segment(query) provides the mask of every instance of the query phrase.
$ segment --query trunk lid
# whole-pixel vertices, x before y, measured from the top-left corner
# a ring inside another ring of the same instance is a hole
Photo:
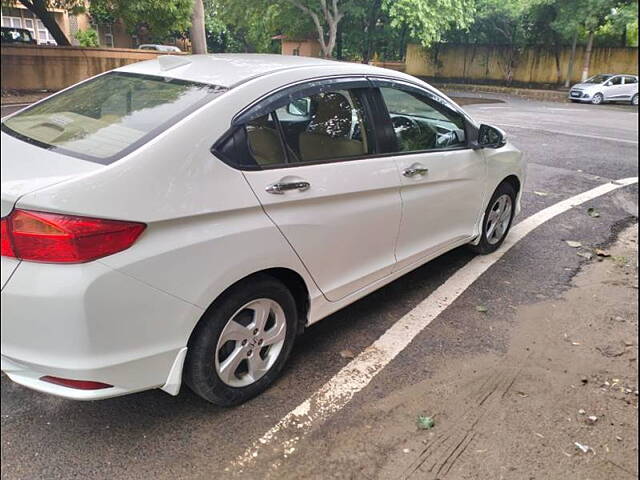
[[[53,152],[18,139],[2,131],[1,136],[1,160],[0,173],[1,191],[0,198],[1,202],[0,216],[3,217],[9,214],[20,197],[38,190],[80,175],[86,174],[104,167],[98,164]],[[46,204],[41,208],[46,211]]]

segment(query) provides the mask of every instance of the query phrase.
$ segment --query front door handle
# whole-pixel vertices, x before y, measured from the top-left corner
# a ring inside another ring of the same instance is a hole
[[[266,192],[273,194],[283,194],[287,191],[295,190],[302,191],[307,191],[310,187],[310,183],[305,181],[295,181],[297,182],[275,183],[270,185],[266,187]]]
[[[406,177],[411,177],[428,174],[429,170],[429,169],[420,165],[416,164],[408,168],[403,171],[403,175]]]

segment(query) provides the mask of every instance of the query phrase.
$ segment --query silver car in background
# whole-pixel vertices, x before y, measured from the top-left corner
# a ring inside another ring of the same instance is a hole
[[[595,105],[601,104],[605,102],[629,102],[633,105],[638,106],[638,77],[633,75],[615,74],[598,74],[588,79],[584,82],[573,86],[570,90],[569,95],[569,99],[574,102],[589,102]]]

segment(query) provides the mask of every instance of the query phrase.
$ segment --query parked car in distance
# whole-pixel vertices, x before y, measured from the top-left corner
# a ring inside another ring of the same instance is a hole
[[[17,44],[36,45],[37,43],[29,30],[21,28],[7,27],[1,27],[1,35],[0,39],[2,44]]]
[[[412,76],[382,68],[296,56],[228,55],[165,56],[125,66],[73,86],[4,119],[1,129],[2,325],[1,340],[2,370],[15,382],[40,391],[74,399],[101,399],[154,388],[176,395],[183,381],[204,399],[222,405],[236,405],[263,391],[280,373],[301,330],[444,253],[463,244],[484,255],[501,246],[519,209],[526,169],[522,155],[498,128],[478,124],[444,94]]]
[[[163,52],[181,52],[180,48],[176,46],[156,44],[142,44],[137,48],[143,50],[151,50]]]
[[[572,86],[569,93],[569,99],[574,102],[589,102],[595,105],[599,105],[606,102],[629,102],[633,105],[638,106],[638,76],[622,74],[598,74],[586,80],[585,82]]]

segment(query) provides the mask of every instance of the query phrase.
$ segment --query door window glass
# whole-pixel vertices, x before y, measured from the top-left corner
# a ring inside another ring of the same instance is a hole
[[[253,120],[245,126],[247,141],[251,155],[257,164],[262,166],[266,166],[285,163],[286,159],[283,151],[281,139],[272,113]]]
[[[380,89],[390,115],[397,141],[397,151],[404,152],[439,150],[466,146],[463,117],[454,112],[450,112],[441,107],[437,108],[433,103],[420,94],[389,87],[382,87]]]
[[[608,82],[611,86],[620,85],[622,84],[622,77],[614,77]]]
[[[299,99],[277,110],[276,114],[281,125],[287,147],[290,162],[311,162],[361,156],[369,153],[367,142],[365,114],[358,98],[351,90],[337,90],[320,93]]]
[[[625,78],[625,84],[636,84],[638,83],[638,79],[635,77],[628,76],[626,77]]]

